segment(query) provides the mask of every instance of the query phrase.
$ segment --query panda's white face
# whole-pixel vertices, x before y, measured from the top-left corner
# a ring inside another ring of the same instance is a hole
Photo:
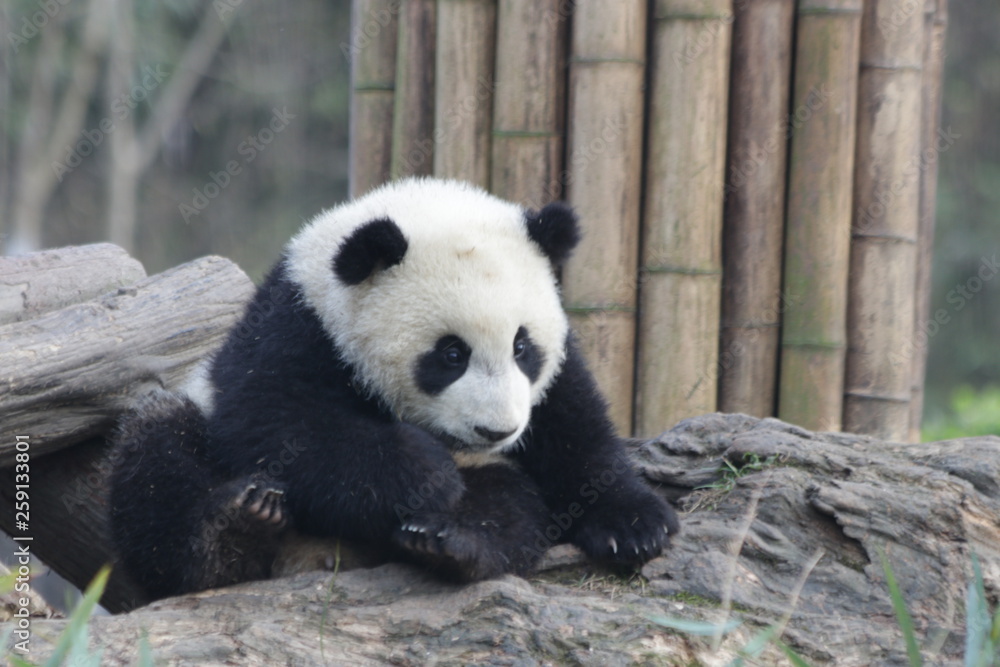
[[[560,303],[551,260],[529,236],[524,209],[461,183],[423,179],[393,184],[318,217],[289,245],[287,267],[348,363],[356,369],[358,382],[388,405],[402,420],[418,424],[443,437],[458,450],[501,451],[514,445],[527,428],[533,406],[539,403],[563,361],[568,324]]]

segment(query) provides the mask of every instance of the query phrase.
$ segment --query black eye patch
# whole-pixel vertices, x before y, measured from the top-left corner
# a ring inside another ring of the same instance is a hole
[[[516,363],[533,384],[539,377],[544,361],[544,354],[531,338],[526,328],[522,326],[518,330],[513,341],[513,352]]]
[[[438,340],[433,349],[423,354],[417,361],[415,372],[415,378],[418,387],[427,394],[434,395],[438,394],[462,376],[467,369],[472,350],[460,337],[452,335],[447,335]]]

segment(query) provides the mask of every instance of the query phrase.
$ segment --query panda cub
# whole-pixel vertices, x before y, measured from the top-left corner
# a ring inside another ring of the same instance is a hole
[[[469,184],[431,179],[408,179],[382,188],[321,214],[293,238],[221,348],[177,395],[160,390],[142,401],[119,426],[111,485],[110,511],[116,548],[125,567],[153,599],[268,576],[286,532],[350,540],[464,582],[532,570],[545,547],[554,542],[574,543],[592,558],[611,565],[638,566],[661,553],[679,526],[672,508],[637,477],[609,420],[605,404],[573,340],[561,305],[556,273],[580,238],[575,214],[564,204],[554,202],[537,212],[500,200]]]

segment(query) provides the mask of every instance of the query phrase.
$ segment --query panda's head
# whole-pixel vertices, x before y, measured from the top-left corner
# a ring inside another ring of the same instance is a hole
[[[384,402],[400,419],[423,426],[458,448],[476,451],[500,451],[515,444],[528,425],[532,407],[540,402],[564,360],[568,322],[560,304],[556,272],[578,241],[577,218],[565,204],[550,204],[537,213],[501,200],[469,184],[431,179],[410,179],[382,187],[361,198],[321,214],[290,243],[286,257],[289,277],[300,286],[305,302],[314,309],[340,353],[355,370],[357,383]]]

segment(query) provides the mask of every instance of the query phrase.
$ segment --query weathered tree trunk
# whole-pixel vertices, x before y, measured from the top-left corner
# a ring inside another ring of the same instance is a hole
[[[871,437],[812,433],[773,419],[714,414],[687,420],[657,439],[635,444],[633,459],[649,480],[683,508],[683,529],[669,552],[645,566],[642,579],[628,581],[586,563],[568,546],[551,549],[541,572],[527,580],[512,577],[466,586],[440,583],[403,564],[333,573],[319,572],[162,601],[122,616],[91,620],[92,643],[103,648],[103,665],[134,664],[140,637],[146,632],[156,663],[238,664],[421,664],[432,658],[443,664],[537,664],[725,663],[764,626],[790,615],[782,639],[815,664],[868,665],[906,662],[903,638],[893,614],[879,555],[885,552],[902,589],[928,664],[956,664],[964,648],[964,599],[973,553],[980,557],[988,591],[1000,585],[1000,441],[990,437],[895,448]],[[714,651],[710,641],[665,630],[649,620],[657,615],[719,622],[730,616],[745,622]],[[64,621],[33,620],[32,660],[47,656]],[[775,649],[761,663],[777,664]]]
[[[234,263],[219,257],[208,257],[180,266],[92,300],[53,311],[29,320],[0,326],[0,419],[9,438],[0,442],[0,466],[13,462],[15,434],[30,436],[34,457],[108,431],[116,415],[148,387],[155,386],[175,387],[201,359],[217,345],[238,317],[254,286]]]
[[[722,193],[724,176],[732,0],[658,0],[651,5],[653,26],[649,100],[648,145],[645,168],[645,206],[643,216],[638,329],[635,432],[645,436],[654,435],[685,417],[715,410],[717,400],[718,350],[722,262]]]
[[[798,3],[792,121],[793,132],[789,154],[787,207],[784,258],[784,287],[787,306],[783,313],[778,416],[787,421],[820,430],[840,430],[842,421],[852,190],[859,49],[862,0],[802,0]]]
[[[563,270],[564,302],[594,377],[610,401],[612,418],[622,432],[632,432],[638,253],[642,173],[643,92],[645,68],[646,2],[642,0],[609,3],[602,0],[589,0],[575,4],[570,54],[569,113],[566,200],[582,213],[583,241]]]
[[[145,271],[141,264],[120,247],[106,243],[63,248],[10,257],[0,257],[0,325],[27,320],[59,308],[95,298],[118,288],[130,285],[146,277]]]

